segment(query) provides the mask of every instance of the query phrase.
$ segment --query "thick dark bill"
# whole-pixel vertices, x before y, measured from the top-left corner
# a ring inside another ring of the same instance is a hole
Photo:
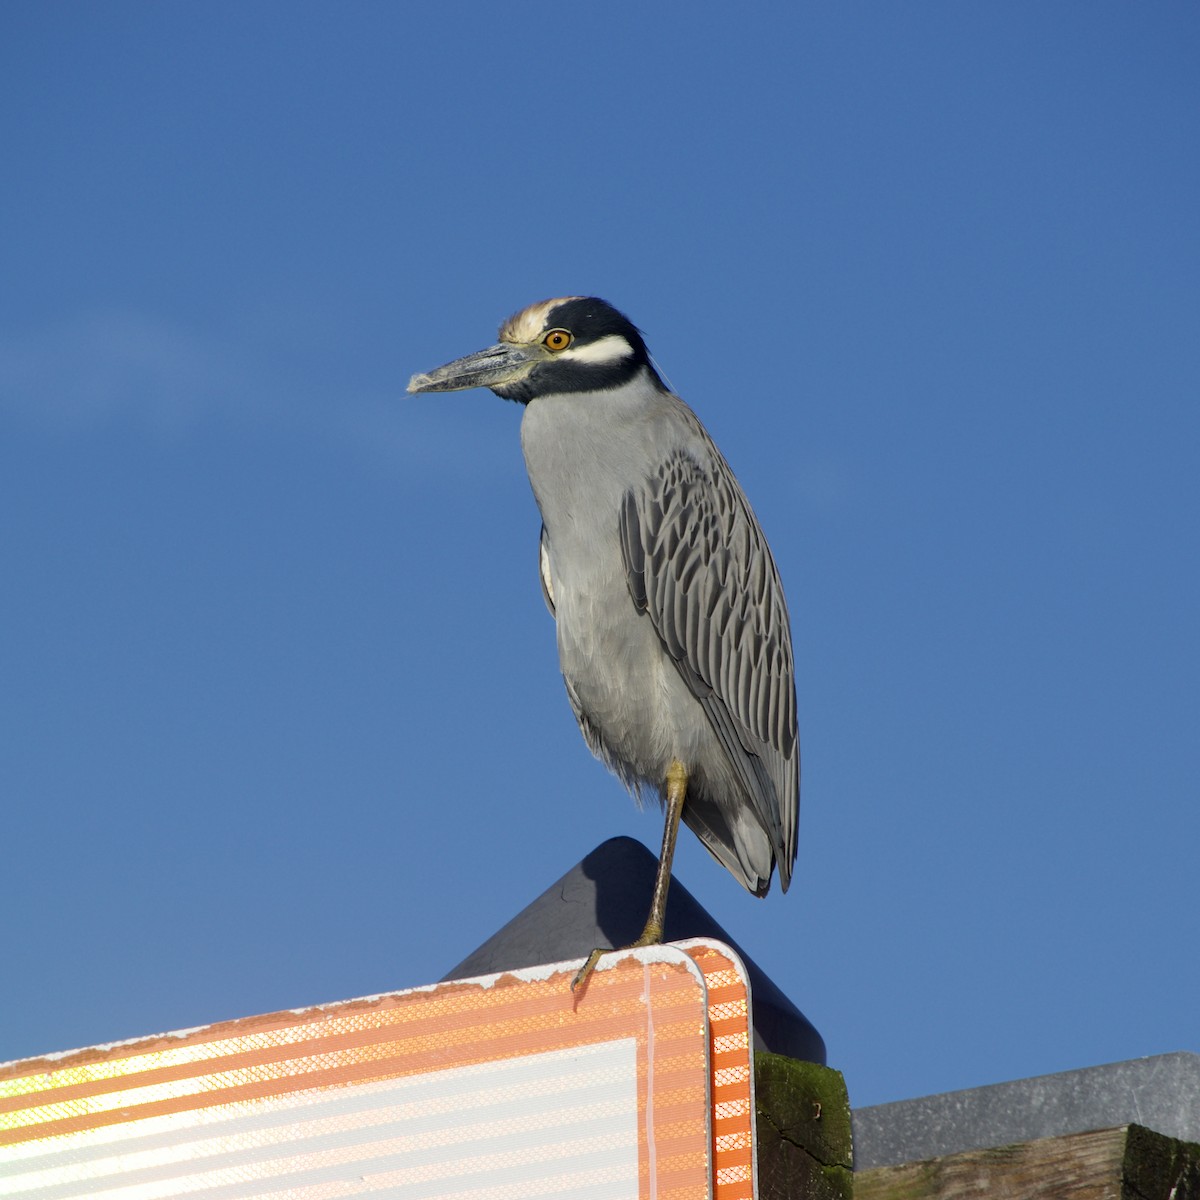
[[[414,374],[407,385],[408,393],[440,392],[492,386],[512,382],[523,377],[540,357],[538,348],[507,343],[500,343],[425,373]]]

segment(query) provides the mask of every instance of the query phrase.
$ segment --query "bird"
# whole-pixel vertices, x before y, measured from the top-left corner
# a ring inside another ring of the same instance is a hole
[[[663,381],[640,330],[623,313],[598,297],[568,296],[533,303],[501,324],[498,343],[411,378],[407,390],[413,395],[484,387],[523,406],[520,443],[542,522],[537,560],[544,599],[555,621],[560,667],[571,706],[586,744],[639,801],[656,793],[664,812],[664,830],[650,907],[637,947],[661,943],[676,840],[681,819],[741,885],[758,898],[767,895],[776,867],[783,892],[789,888],[796,855],[800,764],[791,628],[780,576],[763,531],[731,469],[693,410]],[[596,948],[575,977],[571,988],[582,986],[606,948]]]

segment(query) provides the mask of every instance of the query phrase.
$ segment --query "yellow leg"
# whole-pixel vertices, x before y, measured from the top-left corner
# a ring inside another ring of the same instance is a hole
[[[677,760],[673,760],[667,775],[666,814],[662,844],[650,911],[642,934],[633,945],[639,947],[661,943],[663,936],[666,906],[674,851],[686,793],[688,778],[686,768]]]
[[[629,948],[642,947],[660,943],[663,937],[666,907],[674,852],[687,789],[688,771],[678,760],[673,760],[667,774],[666,785],[666,812],[663,838],[649,915],[641,935]],[[611,950],[599,948],[593,950],[571,983],[572,992],[585,984],[600,958]]]

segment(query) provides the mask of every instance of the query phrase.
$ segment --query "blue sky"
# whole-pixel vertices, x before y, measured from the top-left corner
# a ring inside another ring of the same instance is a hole
[[[407,377],[488,343],[507,314],[547,295],[598,293],[628,312],[737,471],[773,544],[793,612],[804,767],[797,875],[789,895],[754,901],[685,834],[675,872],[820,1028],[858,1106],[1173,1050],[1200,1050],[1197,857],[1200,366],[1200,8],[1178,3],[499,6],[495,4],[8,5],[0,22],[0,217],[0,842],[0,1060],[434,981],[607,836],[628,833],[657,848],[660,829],[591,758],[573,726],[536,577],[537,516],[519,453],[519,409],[485,392],[406,398]]]

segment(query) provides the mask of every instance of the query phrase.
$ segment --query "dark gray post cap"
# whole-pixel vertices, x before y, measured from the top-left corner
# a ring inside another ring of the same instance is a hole
[[[467,978],[585,957],[595,946],[628,946],[641,935],[657,869],[657,859],[643,844],[631,838],[621,837],[604,842],[444,976],[444,980]],[[823,1065],[827,1062],[824,1042],[817,1030],[716,921],[677,880],[672,880],[666,912],[666,937],[669,941],[704,936],[729,944],[743,961],[750,976],[755,1048]]]

